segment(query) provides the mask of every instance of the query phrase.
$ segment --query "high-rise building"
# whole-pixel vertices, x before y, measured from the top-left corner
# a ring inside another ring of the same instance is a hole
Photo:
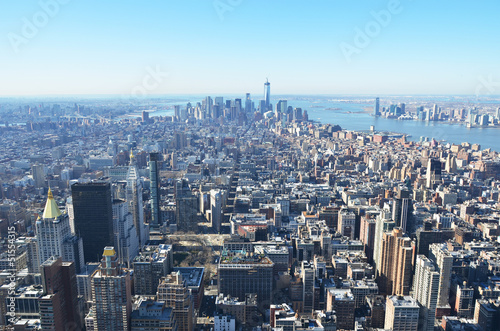
[[[450,282],[451,278],[451,274],[453,263],[453,257],[446,247],[446,244],[430,244],[429,255],[430,259],[433,260],[436,265],[440,275],[440,279],[439,284],[437,306],[439,308],[450,308],[449,303]]]
[[[387,298],[386,305],[385,325],[384,328],[388,330],[409,331],[418,331],[419,313],[420,308],[416,300],[409,296],[391,296]]]
[[[261,112],[266,112],[270,110],[270,84],[266,78],[266,82],[264,85],[264,94],[265,106],[265,110],[261,110]]]
[[[139,176],[139,173],[135,163],[134,157],[132,151],[130,154],[130,164],[128,170],[126,179],[127,183],[127,201],[129,205],[129,210],[132,214],[134,224],[136,229],[140,247],[142,247],[146,243],[149,238],[149,229],[148,225],[144,223],[144,215],[142,194],[143,192],[142,180]]]
[[[151,214],[152,216],[150,226],[154,228],[157,228],[162,225],[162,221],[160,205],[160,168],[161,154],[157,153],[150,153],[148,166],[149,166],[150,181],[151,203]]]
[[[384,233],[382,240],[380,262],[380,273],[377,280],[381,293],[389,295],[408,295],[412,285],[411,280],[412,276],[414,244],[409,237],[403,236],[403,231],[399,228],[395,228],[389,233]]]
[[[171,245],[160,244],[158,247],[150,246],[145,246],[140,254],[134,258],[133,264],[134,294],[137,295],[152,295],[156,294],[161,278],[167,276],[171,271],[173,267],[173,254]]]
[[[194,316],[194,308],[192,296],[189,289],[187,287],[180,272],[173,272],[166,277],[162,278],[158,287],[157,296],[157,300],[165,302],[165,306],[173,309],[173,314],[178,326],[178,331],[189,331],[193,330]]]
[[[429,158],[427,167],[426,180],[426,184],[427,188],[432,188],[438,183],[441,181],[441,163],[439,159],[433,159]]]
[[[61,257],[51,257],[44,262],[40,268],[44,295],[38,299],[40,315],[40,323],[43,330],[58,330],[81,329],[80,316],[79,312],[77,286],[75,268],[73,262],[63,262]]]
[[[306,261],[302,261],[301,268],[301,276],[303,288],[302,293],[303,303],[302,308],[302,312],[307,313],[312,313],[314,309],[314,305],[315,301],[314,292],[315,274],[313,265]]]
[[[175,192],[176,208],[175,212],[177,227],[178,230],[185,231],[192,231],[196,232],[198,229],[198,211],[199,207],[198,198],[192,193],[188,183],[186,180],[179,180],[175,186]]]
[[[379,116],[380,114],[380,110],[379,100],[378,96],[375,100],[374,111],[374,116]]]
[[[36,243],[38,246],[37,252],[38,258],[38,265],[40,265],[48,259],[52,257],[61,257],[64,262],[74,262],[77,273],[85,266],[84,257],[83,244],[82,239],[72,235],[68,215],[61,213],[53,196],[51,189],[49,187],[48,196],[42,217],[37,220],[35,225],[37,238]]]
[[[73,207],[75,219],[75,232],[82,237],[85,258],[85,262],[98,262],[104,247],[113,245],[114,239],[113,222],[112,199],[110,182],[92,182],[90,183],[76,183],[71,186],[72,193]]]
[[[267,302],[271,302],[271,298],[273,283],[273,273],[274,263],[268,257],[256,255],[248,256],[245,254],[223,252],[218,267],[218,292],[227,295],[231,295],[232,297],[245,298],[246,294],[254,293],[257,294],[257,299],[260,303]]]
[[[426,331],[433,331],[436,316],[439,282],[439,272],[436,271],[433,262],[423,255],[418,255],[416,260],[415,273],[413,285],[413,292],[412,297],[421,305],[419,323],[419,330]]]
[[[114,247],[117,247],[117,251],[118,257],[121,263],[130,263],[139,252],[139,240],[135,226],[133,222],[133,217],[129,210],[129,204],[124,200],[118,199],[114,199],[112,208],[113,210],[113,223]]]
[[[355,232],[355,221],[356,217],[354,213],[349,211],[348,209],[342,209],[339,213],[338,223],[339,225],[339,230],[342,235],[349,237],[354,240]]]
[[[251,98],[250,93],[246,93],[245,104],[245,112],[247,113],[251,113],[252,111],[252,102]]]
[[[385,232],[391,232],[395,226],[395,222],[391,220],[391,216],[388,210],[383,210],[376,218],[375,235],[374,242],[373,259],[375,266],[376,276],[380,275],[381,269],[381,260],[382,242],[383,236]]]
[[[210,204],[212,224],[212,228],[218,233],[220,233],[221,229],[222,219],[222,195],[220,190],[216,190],[212,189],[210,192]]]
[[[121,268],[119,264],[117,254],[113,247],[105,247],[103,253],[100,266],[94,273],[91,280],[92,294],[92,307],[89,313],[85,319],[86,328],[90,331],[111,330],[130,330],[130,318],[132,309],[131,292],[131,277],[129,272]]]
[[[396,226],[402,228],[405,233],[409,231],[411,227],[408,223],[408,218],[410,210],[411,203],[410,196],[410,191],[406,190],[398,189],[396,196],[393,200],[392,218],[395,222]]]
[[[45,187],[45,180],[44,165],[36,163],[32,165],[31,170],[32,168],[32,175],[34,182],[36,188],[40,188]]]

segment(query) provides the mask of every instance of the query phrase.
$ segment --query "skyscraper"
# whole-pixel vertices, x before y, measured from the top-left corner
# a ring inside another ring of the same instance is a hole
[[[397,227],[401,227],[404,232],[408,232],[408,217],[410,209],[410,192],[407,190],[398,189],[396,196],[393,200],[393,204],[392,217],[395,222]]]
[[[214,230],[218,233],[221,231],[222,217],[222,198],[221,191],[219,190],[212,189],[210,192],[210,205],[212,222],[212,226]]]
[[[44,262],[40,268],[44,295],[38,299],[40,314],[40,322],[43,330],[58,330],[81,329],[80,317],[78,305],[78,298],[75,268],[73,262],[62,262],[61,257],[51,257]]]
[[[312,313],[314,309],[314,305],[315,301],[314,292],[315,274],[314,270],[313,265],[306,261],[302,261],[301,270],[301,274],[303,289],[302,287],[303,308],[302,312],[307,313]]]
[[[250,113],[252,110],[252,102],[251,98],[250,93],[246,93],[245,104],[245,111],[246,113]]]
[[[426,180],[426,184],[427,188],[433,188],[435,184],[439,183],[441,180],[441,163],[439,159],[435,159],[429,158],[427,167]]]
[[[438,293],[437,308],[449,308],[449,297],[451,277],[451,273],[453,262],[453,257],[446,247],[446,244],[430,244],[429,255],[430,259],[434,261],[440,274],[440,279]]]
[[[152,216],[151,221],[151,227],[156,228],[163,224],[162,223],[160,204],[160,185],[159,162],[161,161],[159,153],[150,153],[149,156],[150,160],[149,161],[150,182],[151,202],[151,212]]]
[[[266,82],[264,85],[264,94],[265,106],[265,110],[261,110],[263,113],[268,111],[270,107],[270,84],[266,78]]]
[[[44,165],[36,163],[32,165],[32,175],[34,182],[34,184],[36,188],[40,188],[45,186],[45,180]]]
[[[409,237],[404,237],[403,232],[401,228],[394,228],[392,232],[383,234],[381,255],[380,258],[381,263],[380,268],[380,273],[377,280],[381,293],[389,295],[408,295],[411,288],[412,267],[414,244]]]
[[[198,198],[193,195],[186,180],[180,180],[176,183],[175,190],[176,208],[175,213],[177,226],[178,230],[185,231],[192,231],[196,232],[198,228]]]
[[[134,224],[136,229],[140,247],[144,245],[149,238],[149,230],[148,226],[144,222],[143,200],[142,199],[143,188],[141,179],[139,176],[138,170],[136,166],[134,157],[132,151],[130,154],[130,164],[128,170],[126,179],[127,181],[127,201],[129,205],[129,210],[132,214]]]
[[[134,224],[132,215],[129,211],[129,205],[125,200],[115,199],[112,206],[113,212],[113,221],[114,247],[117,247],[117,253],[121,263],[126,263],[132,261],[139,251],[139,240],[136,229]]]
[[[60,211],[53,197],[51,189],[49,187],[48,196],[42,217],[37,220],[35,225],[36,227],[38,251],[38,265],[42,264],[51,257],[61,257],[63,261],[68,262],[74,261],[78,273],[85,265],[82,239],[72,235],[69,222],[69,218],[67,214]]]
[[[379,100],[378,96],[375,100],[374,111],[374,116],[376,116],[380,115],[379,104]]]
[[[131,277],[129,272],[120,268],[117,255],[113,247],[105,247],[103,253],[100,266],[94,273],[91,280],[92,296],[92,307],[89,313],[85,319],[86,326],[88,331],[115,330],[128,330],[130,327],[130,317],[132,309],[131,294]]]
[[[439,272],[436,271],[432,261],[423,255],[418,255],[416,260],[415,273],[413,285],[413,298],[417,300],[421,307],[420,311],[419,326],[419,330],[426,331],[433,331],[436,314],[436,310],[438,297],[439,279]]]
[[[85,184],[77,183],[71,186],[72,193],[73,207],[75,219],[75,232],[82,237],[85,258],[85,262],[98,262],[104,247],[113,245],[114,239],[113,223],[112,200],[111,187],[109,182],[93,182]]]

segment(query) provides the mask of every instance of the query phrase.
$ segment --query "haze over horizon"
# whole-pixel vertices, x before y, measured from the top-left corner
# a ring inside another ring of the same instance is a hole
[[[261,96],[266,76],[272,84],[272,95],[500,95],[500,68],[498,62],[500,51],[500,37],[491,31],[500,31],[500,23],[496,17],[500,4],[496,1],[462,3],[400,0],[342,2],[338,1],[288,1],[286,5],[260,0],[171,1],[161,2],[108,1],[104,3],[95,1],[42,0],[4,3],[4,9],[0,14],[0,62],[0,96],[56,95],[179,95],[252,93]]]

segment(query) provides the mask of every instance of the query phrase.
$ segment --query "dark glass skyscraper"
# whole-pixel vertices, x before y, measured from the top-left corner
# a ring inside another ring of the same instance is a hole
[[[270,106],[270,84],[266,78],[266,82],[264,85],[264,97],[266,109],[263,111],[261,112],[265,112],[269,110]]]
[[[374,110],[374,116],[376,116],[380,115],[379,104],[379,98],[377,97],[375,101]]]
[[[107,182],[92,182],[90,183],[77,183],[71,186],[73,203],[75,231],[83,240],[84,255],[86,262],[99,262],[104,247],[113,245],[114,240],[113,227],[112,202],[111,185]]]
[[[160,182],[159,169],[160,153],[150,153],[149,167],[150,175],[150,180],[151,202],[151,210],[152,216],[151,223],[151,227],[158,227],[162,222],[161,218],[160,203]]]

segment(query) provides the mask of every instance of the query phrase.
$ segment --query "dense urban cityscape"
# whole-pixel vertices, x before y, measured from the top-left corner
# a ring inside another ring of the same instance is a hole
[[[152,110],[143,110],[139,118],[131,111],[152,106],[153,100],[134,107],[120,100],[114,108],[65,103],[26,104],[12,111],[9,116],[17,119],[1,127],[2,137],[0,231],[2,236],[0,304],[1,322],[5,329],[24,330],[426,330],[495,330],[500,314],[499,242],[500,164],[499,152],[466,142],[454,144],[433,139],[408,140],[406,135],[377,131],[375,127],[359,132],[344,130],[340,126],[309,120],[307,109],[301,109],[282,99],[272,103],[270,82],[266,80],[262,100],[216,97],[173,107],[172,116],[150,116]],[[381,108],[379,98],[373,100],[373,114],[405,114],[405,104]],[[439,106],[427,109],[416,108],[423,120],[445,117]],[[498,123],[498,113],[479,117]],[[473,117],[473,111],[459,111],[461,118]]]

